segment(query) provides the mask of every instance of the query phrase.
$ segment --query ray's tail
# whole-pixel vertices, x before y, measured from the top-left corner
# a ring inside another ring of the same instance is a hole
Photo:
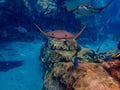
[[[34,24],[42,34],[46,35],[46,34],[38,25],[34,23]]]
[[[75,39],[84,31],[88,24],[88,22],[80,31],[80,32],[76,34]]]

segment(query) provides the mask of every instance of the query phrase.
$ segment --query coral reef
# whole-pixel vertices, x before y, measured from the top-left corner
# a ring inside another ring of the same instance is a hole
[[[99,62],[108,61],[112,59],[112,55],[115,54],[115,51],[109,50],[105,51],[104,51],[100,53],[96,54],[97,55],[93,58],[97,59],[95,60]]]
[[[51,60],[51,58],[50,57],[55,58],[54,56],[60,55],[60,57],[64,58],[63,61],[72,61],[76,52],[78,53],[77,57],[79,58],[79,62],[87,62],[93,60],[92,58],[96,55],[95,54],[93,50],[86,48],[83,47],[79,45],[76,41],[76,40],[73,39],[61,40],[56,39],[52,38],[53,39],[49,38],[46,42],[44,46],[42,46],[41,51],[41,56],[40,56],[42,61],[46,61],[46,59],[48,63],[48,58],[50,58],[50,62]],[[58,60],[55,61],[59,61],[59,57]],[[52,60],[54,60],[53,58]]]
[[[45,44],[41,49],[41,54],[40,59],[43,61],[44,65],[45,72],[44,77],[44,84],[43,88],[44,90],[49,89],[53,89],[58,90],[56,89],[63,90],[120,90],[119,83],[112,78],[115,77],[118,79],[118,72],[116,72],[116,69],[114,70],[117,74],[112,73],[110,68],[107,66],[109,66],[113,67],[108,63],[110,62],[94,63],[94,58],[96,55],[91,49],[85,48],[79,45],[76,40],[71,39],[69,40],[59,40],[55,39],[51,38],[53,39],[48,39],[48,40]],[[74,67],[74,62],[73,64],[74,56],[77,51],[77,56],[79,60],[79,62],[77,68]],[[111,75],[109,75],[108,71],[109,72],[111,72]],[[114,77],[110,77],[112,76]],[[105,68],[107,69],[104,69]]]

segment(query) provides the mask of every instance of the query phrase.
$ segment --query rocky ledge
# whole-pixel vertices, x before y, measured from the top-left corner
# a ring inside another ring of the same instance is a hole
[[[44,65],[44,72],[45,70],[44,77],[44,81],[43,90],[84,90],[120,90],[120,86],[118,81],[120,80],[120,75],[119,71],[120,66],[120,62],[118,59],[116,62],[116,60],[98,63],[94,63],[96,54],[91,49],[85,48],[79,45],[76,41],[77,40],[62,40],[48,39],[48,41],[43,46],[41,50],[41,54],[40,58],[42,61]],[[78,66],[76,67],[74,67],[74,56],[77,51],[78,62]]]

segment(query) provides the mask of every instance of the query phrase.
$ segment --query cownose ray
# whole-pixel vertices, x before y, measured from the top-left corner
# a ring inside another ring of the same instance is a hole
[[[112,0],[111,0],[104,6],[100,7],[96,7],[86,4],[82,4],[76,7],[75,9],[71,10],[68,8],[67,7],[67,11],[72,12],[73,12],[78,15],[83,16],[88,16],[93,15],[99,13],[105,8],[109,6],[112,2]]]
[[[56,30],[49,32],[44,32],[38,25],[34,23],[34,25],[38,28],[41,33],[47,37],[51,37],[57,39],[75,39],[84,31],[88,24],[87,24],[84,26],[83,27],[78,33],[74,34],[72,34],[68,32],[65,30]]]
[[[96,0],[62,0],[60,1],[64,1],[64,6],[74,8],[79,5],[82,4],[91,4]],[[61,0],[57,0],[59,1]]]

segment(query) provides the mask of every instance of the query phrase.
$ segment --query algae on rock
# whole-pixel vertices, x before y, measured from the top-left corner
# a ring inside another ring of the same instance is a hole
[[[95,54],[93,50],[86,48],[84,48],[78,44],[76,40],[72,39],[62,40],[60,38],[60,40],[52,38],[53,39],[49,38],[48,39],[45,44],[45,45],[42,46],[41,50],[41,54],[40,58],[44,64],[45,73],[44,78],[44,86],[43,86],[46,90],[50,85],[54,85],[51,83],[56,82],[58,87],[58,83],[60,87],[62,87],[59,80],[58,79],[59,76],[60,78],[66,73],[69,73],[70,75],[70,73],[73,69],[73,67],[74,57],[77,51],[78,55],[77,56],[79,60],[79,63],[84,62],[92,62],[93,58]],[[73,83],[75,79],[73,79],[72,81]],[[62,90],[64,90],[63,88]]]
[[[51,54],[52,55],[58,54],[62,56],[59,56],[65,59],[62,61],[72,61],[74,57],[76,52],[78,53],[78,56],[77,56],[80,60],[84,61],[85,59],[89,59],[88,60],[87,62],[91,61],[95,55],[94,51],[90,49],[86,48],[84,48],[77,43],[76,40],[72,39],[66,40],[49,39],[48,38],[48,42],[47,40],[44,46],[42,46],[41,52],[41,56],[39,57],[43,60],[41,61],[46,61],[48,57],[49,59]]]

